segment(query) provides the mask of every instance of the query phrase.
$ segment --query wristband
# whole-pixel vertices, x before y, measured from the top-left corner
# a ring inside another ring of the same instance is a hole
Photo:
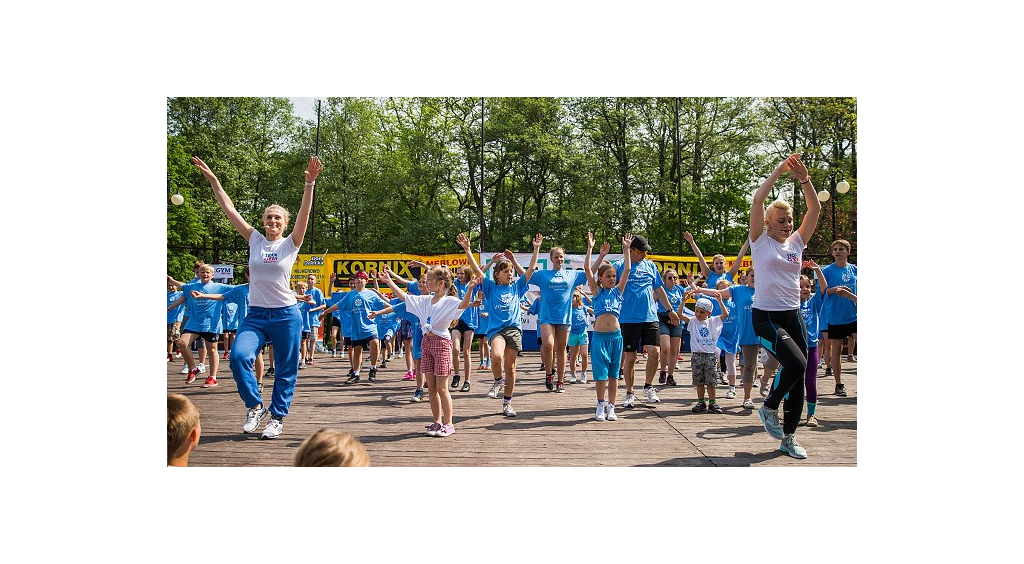
[[[800,184],[806,184],[810,182],[810,178],[809,176],[802,180],[800,180]]]
[[[305,187],[314,187],[315,183],[315,180],[311,182],[305,182]]]

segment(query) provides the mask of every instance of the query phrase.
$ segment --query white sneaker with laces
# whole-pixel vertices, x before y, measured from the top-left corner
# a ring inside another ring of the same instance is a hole
[[[517,412],[513,408],[510,402],[503,404],[503,414],[509,417],[513,417],[517,415]]]
[[[735,398],[736,394],[736,392],[732,389],[731,389],[727,391],[725,395],[726,399],[731,399]]]
[[[615,408],[614,404],[608,403],[606,402],[605,407],[606,405],[606,419],[609,421],[614,421],[618,419],[615,413]]]
[[[183,365],[180,372],[182,374],[187,374],[189,373],[189,369],[187,364],[188,363],[184,364]]]
[[[749,409],[753,409],[755,407],[752,401],[753,400],[747,399],[743,401],[742,407]]]
[[[261,439],[270,439],[277,438],[281,433],[283,429],[283,420],[272,416],[271,417],[270,421],[265,428],[261,436]]]
[[[199,368],[200,373],[205,373],[206,369],[205,370],[205,366],[203,363],[199,363],[197,366],[198,370]]]
[[[574,384],[577,383],[576,373],[575,372],[571,372],[569,376],[569,380],[568,380],[570,384]]]
[[[652,385],[651,387],[645,389],[646,399],[647,397],[646,403],[660,403],[660,400],[657,395],[655,389]]]
[[[494,382],[494,383],[486,395],[490,398],[498,398],[504,386],[502,379]]]
[[[579,383],[584,384],[588,383],[587,382],[586,372],[585,371],[580,373],[579,382]]]
[[[606,417],[606,403],[602,403],[597,405],[595,416],[596,421],[605,421]]]
[[[631,392],[626,394],[625,400],[622,404],[622,407],[627,407],[631,408],[635,406],[635,400],[636,398],[634,393]]]
[[[252,433],[257,429],[259,424],[269,411],[264,407],[259,409],[254,408],[248,410],[245,422],[242,427],[243,433]]]

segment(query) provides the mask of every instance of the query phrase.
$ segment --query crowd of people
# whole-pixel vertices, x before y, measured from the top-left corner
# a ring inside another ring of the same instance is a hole
[[[737,366],[743,387],[742,407],[753,410],[753,387],[765,397],[758,412],[767,434],[780,441],[780,450],[797,459],[808,455],[795,438],[798,425],[816,426],[818,359],[835,379],[835,395],[847,395],[842,379],[843,342],[849,338],[848,361],[855,358],[857,269],[847,261],[851,244],[839,238],[831,246],[834,262],[823,268],[802,256],[821,212],[807,169],[796,154],[783,161],[753,194],[748,237],[729,270],[723,254],[715,254],[710,268],[690,233],[684,235],[699,261],[700,279],[687,272],[685,284],[675,269],[660,270],[646,255],[653,249],[644,237],[627,233],[621,239],[622,260],[606,262],[611,246],[606,241],[593,261],[594,236],[588,232],[583,270],[565,269],[565,249],[555,246],[548,251],[549,269],[536,268],[545,237],[534,236],[530,263],[525,269],[507,249],[480,266],[464,233],[455,240],[467,256],[467,265],[458,269],[412,262],[422,272],[416,281],[403,279],[385,266],[378,272],[356,271],[346,292],[336,288],[332,273],[328,298],[316,286],[316,276],[290,285],[291,269],[302,243],[316,179],[323,167],[317,156],[309,159],[301,206],[288,236],[289,212],[276,204],[264,210],[262,234],[239,215],[211,169],[198,157],[192,157],[232,225],[249,244],[250,258],[244,274],[248,283],[237,286],[212,282],[213,268],[197,261],[194,280],[182,283],[168,276],[168,362],[181,356],[186,385],[210,369],[202,387],[218,386],[219,359],[227,359],[246,413],[241,432],[254,434],[269,416],[260,438],[273,439],[282,434],[299,370],[314,364],[319,326],[323,326],[323,343],[332,358],[348,354],[347,384],[361,383],[366,354],[368,384],[397,356],[405,361],[404,381],[416,380],[412,401],[429,400],[432,418],[425,434],[443,438],[455,433],[453,392],[470,393],[473,341],[479,341],[479,370],[489,370],[493,381],[485,396],[502,399],[501,414],[515,418],[516,361],[523,348],[523,311],[536,312],[545,389],[564,393],[566,383],[586,383],[588,366],[596,393],[595,420],[616,421],[619,380],[625,385],[620,409],[661,402],[654,383],[676,386],[676,366],[686,335],[691,353],[691,384],[697,391],[696,413],[722,413],[721,400],[736,398]],[[200,438],[198,411],[174,395],[168,395],[168,465],[185,460]],[[369,464],[365,452],[354,438],[338,431],[322,430],[305,442],[295,460],[339,459],[320,450],[346,451],[345,460]],[[795,228],[792,206],[780,199],[765,205],[772,186],[786,172],[802,185],[808,210]],[[641,397],[636,392],[636,365],[639,353],[646,357]],[[272,377],[270,404],[263,403],[263,376]],[[740,273],[741,258],[751,250],[754,266]],[[531,284],[540,290],[532,305],[525,300]],[[269,368],[264,374],[263,349],[268,353]],[[176,405],[172,445],[172,403]],[[724,398],[717,396],[718,386],[726,388]],[[696,299],[693,311],[683,304]]]

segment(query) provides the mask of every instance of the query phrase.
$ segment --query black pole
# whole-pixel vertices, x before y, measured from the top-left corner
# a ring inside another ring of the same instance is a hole
[[[484,212],[483,207],[485,200],[484,163],[484,96],[481,99],[481,138],[480,189],[481,197],[479,214],[480,218],[479,252],[483,261],[483,247],[484,219]]]
[[[315,207],[316,203],[315,196],[316,192],[314,187],[313,199],[310,214],[311,218],[310,222],[311,228],[309,252],[314,254],[315,236]],[[319,156],[320,121],[321,109],[321,102],[318,98],[317,103],[317,122],[315,148],[315,155]]]
[[[681,162],[679,132],[679,97],[675,97],[675,101],[675,161],[675,176],[677,191],[678,219],[678,224],[679,254],[683,255],[683,234],[682,211],[681,182]]]

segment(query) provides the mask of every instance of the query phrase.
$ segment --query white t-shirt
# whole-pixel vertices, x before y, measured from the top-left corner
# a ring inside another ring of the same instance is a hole
[[[420,324],[424,334],[431,333],[439,337],[450,339],[449,326],[462,315],[462,311],[458,307],[463,299],[452,296],[444,296],[435,304],[431,303],[433,295],[417,296],[409,294],[406,297],[406,307],[408,311],[416,315],[420,320]]]
[[[756,291],[753,298],[753,308],[765,311],[776,311],[797,310],[800,306],[800,296],[799,279],[803,250],[807,246],[797,230],[784,243],[780,243],[764,233],[751,246],[753,263],[756,279]]]
[[[249,259],[250,281],[250,307],[277,308],[289,306],[296,303],[295,293],[289,288],[289,283],[292,267],[297,257],[297,249],[290,235],[274,241],[268,241],[259,231],[254,230],[250,236],[249,245],[250,255]]]
[[[720,316],[713,315],[702,321],[693,316],[687,325],[687,330],[690,335],[690,344],[691,352],[697,352],[717,354],[718,350],[716,344],[722,331],[723,325],[723,321]]]

